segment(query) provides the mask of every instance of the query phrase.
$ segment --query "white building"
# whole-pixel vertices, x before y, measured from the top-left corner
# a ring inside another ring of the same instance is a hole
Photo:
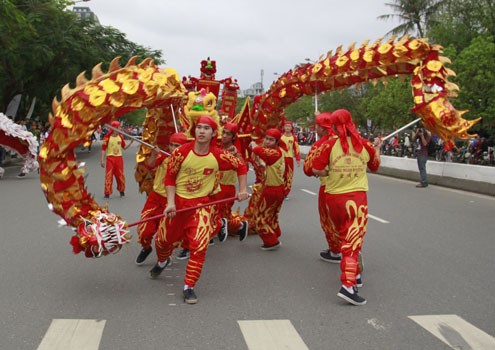
[[[255,96],[262,94],[264,92],[263,85],[261,82],[258,82],[254,84],[249,88],[247,89],[242,91],[242,95],[246,97],[248,96],[252,98]]]

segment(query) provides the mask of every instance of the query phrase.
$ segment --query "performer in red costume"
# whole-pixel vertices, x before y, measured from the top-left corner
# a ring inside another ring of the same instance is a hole
[[[120,197],[125,197],[125,183],[124,164],[122,154],[122,150],[128,148],[133,142],[133,140],[127,145],[122,135],[117,133],[110,129],[107,135],[105,135],[102,145],[101,159],[100,164],[105,170],[104,198],[109,198],[113,191],[113,177],[115,177],[117,184],[117,189],[120,193]],[[109,124],[115,128],[119,128],[121,123],[117,121],[113,121]],[[106,156],[106,164],[105,161],[105,154]]]
[[[255,220],[255,228],[263,242],[263,246],[259,247],[263,250],[273,250],[278,249],[281,245],[279,238],[281,235],[278,216],[284,199],[284,178],[283,176],[285,167],[283,153],[286,148],[285,144],[281,140],[281,132],[277,129],[272,128],[267,130],[264,140],[264,146],[258,146],[253,140],[250,145],[252,152],[264,161],[266,168],[266,175],[262,184],[261,192],[258,204],[254,209],[256,212],[254,216]]]
[[[298,167],[300,166],[300,161],[301,159],[299,147],[297,140],[293,132],[294,130],[293,123],[290,121],[284,121],[284,132],[280,139],[286,144],[288,150],[284,150],[285,171],[284,174],[285,184],[284,193],[285,199],[287,199],[292,187],[294,168],[294,158],[295,156]]]
[[[184,301],[189,304],[195,304],[198,299],[193,289],[200,277],[206,253],[210,239],[214,234],[215,220],[216,215],[214,206],[208,206],[175,213],[176,210],[190,208],[211,202],[211,196],[218,188],[219,171],[232,169],[237,171],[239,186],[238,200],[244,200],[248,198],[247,187],[247,168],[245,164],[231,154],[211,144],[212,139],[216,136],[218,125],[210,116],[204,115],[198,118],[193,129],[195,140],[176,149],[171,156],[168,165],[165,181],[168,202],[164,214],[169,218],[161,221],[155,244],[158,260],[150,272],[151,278],[157,278],[163,270],[170,262],[170,257],[175,247],[179,246],[183,241],[187,241],[190,252],[190,257],[187,265],[183,293]]]
[[[335,263],[340,263],[341,259],[341,243],[338,232],[337,232],[329,219],[329,215],[328,208],[325,201],[325,183],[327,179],[326,175],[321,177],[319,177],[320,183],[318,198],[318,208],[320,219],[320,224],[325,234],[325,236],[328,246],[328,248],[320,252],[320,257],[323,261]],[[331,113],[325,112],[315,116],[316,127],[315,129],[319,139],[313,144],[304,161],[303,168],[304,173],[308,176],[316,176],[313,172],[313,160],[320,155],[322,151],[322,146],[331,138],[337,138],[332,127],[331,118]]]
[[[237,232],[241,242],[247,237],[248,231],[248,222],[240,220],[239,216],[233,217],[232,212],[233,202],[220,203],[217,208],[222,221],[221,236],[219,233],[219,238],[222,242],[228,234],[228,231]],[[241,155],[240,143],[236,142],[238,127],[236,123],[227,122],[223,127],[221,141],[223,150],[227,151],[245,163],[245,161]],[[221,192],[215,197],[224,198],[229,198],[235,196],[236,192],[236,172],[232,170],[220,171],[220,182]]]
[[[167,201],[165,183],[165,175],[167,171],[168,157],[154,149],[147,162],[146,166],[151,170],[156,170],[153,185],[153,191],[150,192],[142,209],[140,221],[162,214],[166,207]],[[138,265],[142,265],[152,251],[151,243],[159,225],[160,219],[144,221],[137,227],[138,237],[138,241],[141,245],[142,249],[134,262]],[[177,148],[187,142],[187,137],[182,133],[175,133],[170,136],[168,149],[171,154]]]
[[[355,305],[362,305],[366,304],[366,299],[358,295],[357,286],[362,286],[358,260],[367,226],[368,214],[367,193],[368,189],[367,168],[374,172],[379,169],[381,140],[377,139],[374,145],[360,136],[353,123],[351,114],[346,110],[341,109],[332,113],[332,123],[339,138],[331,138],[323,144],[321,154],[313,160],[313,173],[318,176],[326,176],[325,187],[325,200],[329,216],[329,225],[333,225],[339,234],[341,245],[341,277],[342,287],[337,295],[348,302]]]

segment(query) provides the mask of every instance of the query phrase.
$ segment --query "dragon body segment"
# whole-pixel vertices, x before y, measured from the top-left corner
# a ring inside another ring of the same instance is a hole
[[[285,108],[304,95],[309,95],[343,88],[369,81],[382,80],[401,75],[412,75],[411,83],[414,99],[413,112],[422,117],[425,127],[450,143],[454,138],[466,139],[470,137],[467,130],[481,118],[468,121],[462,118],[463,113],[458,111],[450,104],[449,97],[455,97],[458,87],[448,81],[448,77],[456,74],[443,65],[450,60],[441,56],[441,47],[437,45],[429,45],[425,39],[410,39],[406,36],[395,42],[393,37],[383,44],[380,39],[371,45],[366,42],[356,49],[354,43],[346,51],[339,47],[334,55],[331,51],[315,63],[298,66],[283,75],[275,81],[267,92],[255,99],[253,120],[254,134],[263,135],[267,128],[277,127]]]

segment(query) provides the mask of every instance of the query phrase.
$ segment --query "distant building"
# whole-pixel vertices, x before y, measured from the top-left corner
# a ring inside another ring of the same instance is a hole
[[[100,23],[96,15],[89,7],[85,7],[81,6],[82,7],[75,6],[74,8],[73,6],[72,12],[76,14],[78,18],[83,19],[91,18],[92,19],[97,23],[99,24]]]
[[[242,96],[248,97],[246,96],[253,97],[262,94],[264,91],[263,86],[261,82],[254,83],[251,87],[247,89],[242,91]]]

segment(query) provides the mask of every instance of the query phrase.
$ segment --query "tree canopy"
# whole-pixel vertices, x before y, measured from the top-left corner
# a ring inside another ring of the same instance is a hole
[[[63,0],[3,0],[0,9],[0,67],[0,111],[4,111],[13,96],[21,93],[23,97],[18,114],[22,118],[26,113],[33,98],[37,99],[35,113],[45,117],[50,110],[52,98],[58,94],[63,85],[74,81],[76,76],[83,71],[90,71],[96,64],[103,62],[104,69],[113,58],[121,55],[124,65],[131,56],[152,57],[157,64],[163,64],[161,51],[149,49],[128,40],[125,34],[115,28],[103,26],[90,19],[80,19],[67,7],[74,2]]]

